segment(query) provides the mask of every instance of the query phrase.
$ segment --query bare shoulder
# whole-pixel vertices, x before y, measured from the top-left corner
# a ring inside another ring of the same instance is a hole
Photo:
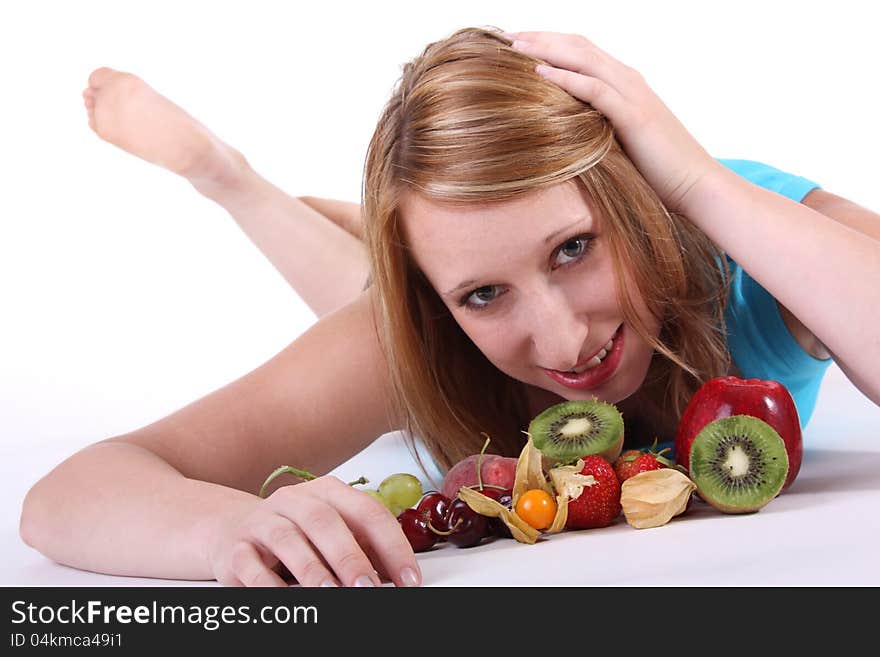
[[[369,289],[350,304],[322,318],[270,360],[239,379],[198,400],[167,417],[134,432],[111,439],[132,442],[153,451],[190,478],[217,483],[255,492],[270,471],[280,465],[290,465],[322,475],[358,452],[382,434],[398,428],[391,406],[391,393],[386,363],[374,327]]]

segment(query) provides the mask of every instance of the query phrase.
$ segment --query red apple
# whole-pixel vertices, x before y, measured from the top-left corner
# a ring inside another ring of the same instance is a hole
[[[742,379],[731,376],[715,378],[705,383],[692,397],[681,418],[675,439],[675,461],[689,471],[689,457],[692,444],[696,436],[705,425],[717,419],[737,415],[748,415],[763,420],[777,431],[785,444],[789,460],[789,472],[782,489],[787,488],[796,478],[802,461],[803,451],[802,437],[798,413],[793,399],[786,387],[777,381],[756,379]]]
[[[482,483],[512,489],[514,483],[516,466],[519,459],[511,457],[504,457],[493,454],[482,454],[481,475]],[[474,454],[456,463],[446,474],[440,491],[449,498],[454,500],[457,496],[458,490],[463,486],[470,486],[478,484],[476,463],[481,454]]]

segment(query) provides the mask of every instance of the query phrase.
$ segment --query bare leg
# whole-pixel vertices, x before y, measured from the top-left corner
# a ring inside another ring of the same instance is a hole
[[[356,298],[362,290],[368,274],[367,254],[360,238],[360,210],[358,204],[308,197],[301,199],[290,196],[255,172],[240,153],[224,143],[182,109],[158,93],[135,75],[100,67],[89,76],[89,86],[83,93],[91,128],[103,139],[130,153],[184,177],[202,194],[227,210],[245,233],[270,261],[318,317],[327,314]]]
[[[308,196],[297,197],[309,206],[334,222],[359,240],[363,240],[363,222],[360,205],[356,203]]]

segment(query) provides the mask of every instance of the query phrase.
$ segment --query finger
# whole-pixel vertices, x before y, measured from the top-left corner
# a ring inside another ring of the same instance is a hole
[[[297,583],[293,575],[281,559],[280,559],[258,541],[254,541],[254,545],[264,563],[288,584],[292,582]]]
[[[510,38],[514,40],[521,40],[534,43],[543,44],[554,42],[560,42],[574,45],[585,42],[600,52],[608,58],[613,59],[608,53],[602,50],[593,42],[582,35],[543,31],[519,31],[521,32],[504,33]]]
[[[625,84],[625,77],[622,73],[620,65],[612,61],[600,50],[585,40],[572,40],[556,39],[540,41],[530,41],[526,39],[518,39],[512,43],[512,47],[523,53],[544,61],[553,66],[599,78],[616,87]]]
[[[254,537],[267,550],[280,560],[299,584],[306,587],[325,586],[339,586],[333,573],[301,530],[295,525],[293,519],[279,515],[273,520],[262,523],[252,530]]]
[[[330,476],[326,481],[316,480],[315,494],[336,507],[343,519],[369,551],[379,559],[381,563],[376,565],[398,586],[417,586],[422,582],[421,572],[412,547],[403,532],[397,519],[375,498],[351,487]]]
[[[599,79],[558,68],[545,66],[539,66],[535,69],[544,78],[556,84],[573,96],[589,104],[601,113],[619,125],[625,122],[630,112],[630,106],[616,90]]]
[[[298,495],[295,504],[285,504],[282,513],[289,518],[310,542],[343,584],[347,586],[379,586],[381,583],[372,564],[356,540],[335,504],[328,502],[312,492],[312,495]],[[294,564],[287,564],[295,575]]]
[[[245,587],[287,587],[287,585],[278,575],[265,565],[254,546],[248,542],[242,541],[233,548],[230,565],[233,575]]]
[[[520,33],[521,37],[511,44],[517,50],[555,66],[601,79],[627,98],[637,98],[644,85],[643,77],[635,70],[616,59],[583,36],[548,33]]]

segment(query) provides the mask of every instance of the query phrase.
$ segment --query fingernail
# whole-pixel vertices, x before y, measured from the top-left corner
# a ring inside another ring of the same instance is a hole
[[[323,587],[335,587],[339,586],[333,581],[334,580],[328,579],[324,581],[323,581],[320,586]]]
[[[412,568],[406,567],[401,571],[400,578],[403,585],[407,587],[414,587],[419,585],[418,577],[416,573]]]
[[[374,587],[374,584],[370,577],[365,575],[362,575],[355,580],[354,585],[356,587]]]
[[[532,43],[522,40],[515,40],[511,45],[514,49],[524,50],[528,48]]]
[[[540,65],[536,65],[535,71],[541,76],[545,78],[549,77],[551,70],[550,66]]]

